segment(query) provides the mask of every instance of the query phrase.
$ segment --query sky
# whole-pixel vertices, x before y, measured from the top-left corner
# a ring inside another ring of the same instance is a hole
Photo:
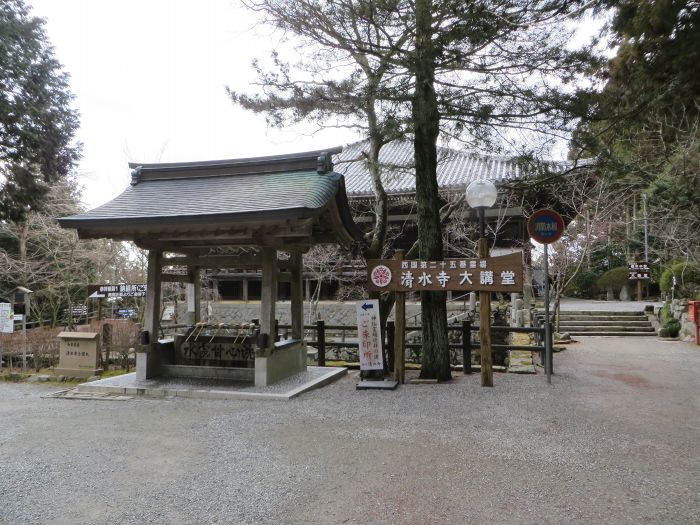
[[[278,40],[270,30],[257,24],[255,15],[240,7],[236,0],[122,0],[115,2],[88,0],[26,0],[33,8],[33,14],[46,19],[45,27],[57,58],[71,77],[71,89],[75,96],[73,105],[81,114],[81,125],[76,139],[83,143],[83,158],[78,167],[78,178],[83,187],[83,201],[88,210],[111,200],[128,186],[130,179],[128,162],[148,163],[226,159],[296,152],[340,146],[360,139],[349,130],[326,129],[313,135],[298,128],[283,131],[267,129],[264,117],[233,106],[225,90],[226,85],[236,90],[249,91],[255,78],[251,65],[252,58],[267,58]],[[597,28],[597,24],[584,24],[584,41]]]
[[[81,114],[81,126],[76,138],[83,143],[83,158],[78,167],[78,178],[84,188],[83,201],[89,209],[111,200],[128,186],[130,178],[127,162],[167,162],[228,159],[311,150],[343,145],[358,139],[347,130],[326,130],[311,137],[299,129],[283,131],[268,130],[263,117],[235,107],[225,91],[225,86],[246,91],[255,78],[250,63],[254,57],[266,58],[276,42],[268,29],[257,26],[254,15],[237,6],[236,0],[209,0],[202,2],[175,0],[122,0],[115,2],[88,0],[27,0],[33,14],[46,19],[45,28],[57,58],[71,77],[71,89],[75,96],[73,105]]]

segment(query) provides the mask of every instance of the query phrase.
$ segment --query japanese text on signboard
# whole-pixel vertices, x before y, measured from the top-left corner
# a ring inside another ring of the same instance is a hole
[[[147,288],[147,284],[101,284],[99,285],[88,285],[88,296],[91,298],[110,298],[133,297],[145,297]]]
[[[416,291],[489,291],[512,292],[522,291],[523,279],[522,257],[520,253],[505,256],[477,259],[449,259],[438,261],[404,260],[368,260],[369,289],[375,291],[401,291],[405,292]]]
[[[628,276],[630,280],[646,280],[650,279],[650,269],[648,263],[642,262],[636,262],[628,265],[629,276]]]
[[[356,306],[358,329],[358,348],[361,370],[379,370],[383,369],[383,364],[380,323],[379,318],[379,304],[377,300],[358,301]]]

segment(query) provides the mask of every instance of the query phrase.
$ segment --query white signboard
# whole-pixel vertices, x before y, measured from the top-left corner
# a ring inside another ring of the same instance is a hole
[[[10,303],[0,303],[0,333],[13,333],[13,320],[14,314]]]
[[[356,302],[357,321],[358,327],[358,342],[360,365],[361,370],[383,370],[382,344],[381,339],[379,304],[378,300],[365,300]]]

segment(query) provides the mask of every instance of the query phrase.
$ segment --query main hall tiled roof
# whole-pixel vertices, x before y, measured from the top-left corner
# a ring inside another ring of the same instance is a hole
[[[458,189],[463,190],[472,180],[487,179],[496,183],[522,179],[530,173],[516,160],[506,157],[480,155],[448,148],[439,147],[437,177],[440,190]],[[406,194],[415,192],[414,156],[412,141],[400,141],[396,140],[383,146],[380,152],[380,162],[383,166],[383,180],[385,191],[389,194]],[[373,195],[371,178],[363,157],[362,151],[367,149],[367,141],[362,141],[345,146],[342,152],[334,156],[335,171],[345,175],[346,189],[349,197],[361,197]],[[569,161],[549,161],[545,163],[552,171],[560,171],[591,164],[587,160],[576,163]]]

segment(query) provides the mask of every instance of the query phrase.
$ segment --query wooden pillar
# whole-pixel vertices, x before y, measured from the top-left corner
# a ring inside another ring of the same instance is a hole
[[[395,327],[394,350],[394,378],[401,384],[405,384],[405,312],[406,292],[395,292]],[[395,256],[396,260],[403,260],[404,256],[404,250],[397,250]]]
[[[304,279],[305,295],[305,300],[310,301],[311,297],[310,286],[310,281],[311,280],[307,279],[305,281]]]
[[[268,347],[271,346],[274,340],[273,334],[275,329],[275,312],[277,296],[278,279],[277,256],[277,252],[275,248],[265,247],[261,249],[262,267],[261,313],[260,324],[260,334],[268,334]]]
[[[249,302],[248,280],[247,278],[243,278],[242,283],[242,298],[245,303]]]
[[[481,367],[481,386],[493,386],[493,375],[491,350],[490,315],[491,311],[490,306],[491,299],[490,292],[483,292],[479,292],[480,312],[480,345]],[[483,237],[479,239],[479,258],[484,258],[488,257],[488,243],[487,239]]]
[[[144,328],[149,334],[151,345],[155,344],[158,340],[160,327],[161,286],[161,273],[162,251],[158,250],[149,250],[148,255],[147,284],[146,302],[144,320]]]
[[[187,312],[188,310],[187,321],[190,324],[194,324],[201,321],[201,290],[200,267],[193,266],[188,268],[188,278],[190,282],[187,285]]]
[[[160,329],[160,318],[162,270],[162,250],[148,250],[147,286],[144,319],[144,330],[148,333],[149,343],[147,348],[143,348],[136,354],[136,376],[138,380],[145,380],[160,375],[160,366],[163,356],[159,353],[158,341]]]
[[[290,256],[291,268],[291,322],[292,328],[291,330],[293,339],[303,339],[303,254],[299,251],[292,251]]]

